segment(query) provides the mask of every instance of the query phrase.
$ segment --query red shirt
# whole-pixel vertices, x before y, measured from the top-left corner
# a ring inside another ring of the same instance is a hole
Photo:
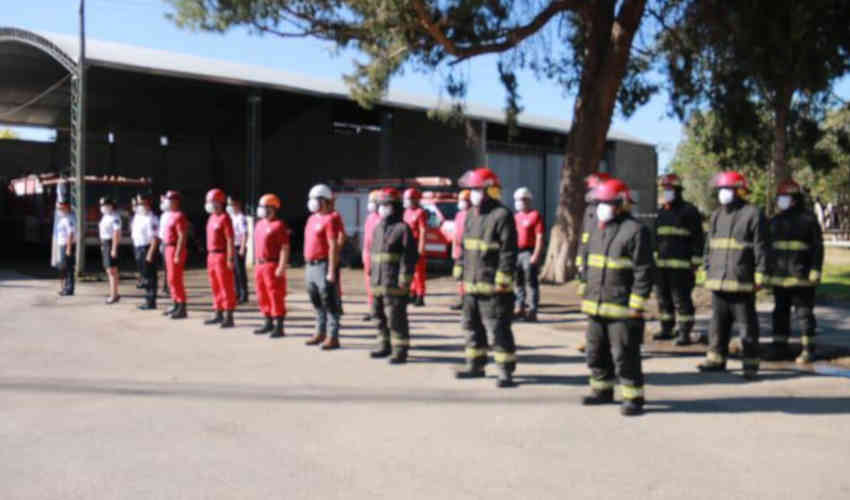
[[[165,219],[167,220],[164,233],[165,236],[164,241],[166,245],[175,245],[178,240],[178,229],[185,234],[188,226],[188,221],[185,215],[181,212],[171,212],[170,216]]]
[[[342,217],[338,211],[334,210],[330,214],[332,221],[337,232],[345,237],[346,236],[344,223]]]
[[[229,216],[225,211],[219,214],[211,214],[208,218],[206,229],[206,237],[207,251],[210,252],[212,251],[223,252],[227,250],[227,237],[233,240],[234,232],[232,222]]]
[[[518,249],[534,249],[537,234],[538,235],[543,234],[544,228],[542,218],[539,212],[535,210],[532,210],[527,212],[519,211],[514,214],[518,235]]]
[[[468,210],[458,210],[454,219],[454,227],[453,240],[454,244],[452,257],[457,260],[460,256],[460,254],[464,229]]]
[[[286,224],[283,220],[278,219],[270,221],[264,218],[257,222],[254,229],[254,243],[255,255],[257,260],[273,261],[277,262],[283,245],[289,245],[290,241],[290,232]]]
[[[325,214],[319,213],[314,213],[308,219],[305,227],[304,248],[304,256],[307,261],[327,259],[329,254],[330,241],[336,241],[339,234],[338,226],[333,221],[333,215],[330,213]]]
[[[426,222],[426,214],[424,209],[420,207],[416,208],[411,208],[405,209],[403,217],[404,222],[408,224],[412,231],[414,239],[419,240],[420,236],[420,230]]]
[[[375,227],[379,224],[381,219],[379,214],[375,212],[368,214],[364,225],[363,252],[366,256],[370,254],[371,246],[373,239]]]

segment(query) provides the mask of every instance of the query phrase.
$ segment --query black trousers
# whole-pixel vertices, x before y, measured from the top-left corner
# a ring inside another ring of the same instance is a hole
[[[591,316],[588,320],[588,328],[586,334],[586,350],[587,364],[591,371],[590,384],[592,390],[597,391],[613,390],[618,381],[621,386],[624,399],[636,399],[643,396],[644,379],[640,349],[644,331],[644,319],[613,319]]]
[[[742,350],[742,361],[744,369],[758,370],[759,364],[759,329],[758,318],[755,307],[755,293],[748,293],[713,292],[712,299],[712,314],[709,331],[709,347],[707,355],[708,362],[724,363],[728,357],[728,346],[733,328],[737,329],[741,338]]]
[[[773,342],[787,342],[791,332],[791,312],[793,308],[801,333],[801,343],[804,348],[813,349],[816,330],[816,319],[814,315],[815,295],[815,287],[794,287],[790,288],[774,287],[773,291],[775,300],[775,305],[772,316],[773,328]]]
[[[58,268],[62,279],[62,289],[68,293],[73,293],[75,286],[75,278],[76,254],[75,249],[71,251],[71,255],[67,255],[66,249],[60,247],[60,259]]]
[[[500,293],[492,295],[475,295],[466,293],[463,298],[463,304],[461,326],[466,338],[466,357],[469,362],[483,366],[487,361],[488,346],[493,349],[495,362],[512,372],[516,365],[516,346],[511,326],[514,298],[512,293]]]
[[[692,297],[695,281],[694,273],[689,269],[677,269],[657,268],[656,273],[655,289],[659,307],[661,324],[663,332],[671,334],[675,326],[680,336],[688,336],[693,328],[695,310]]]
[[[407,310],[409,296],[384,296],[375,295],[373,303],[373,314],[378,323],[378,344],[391,345],[394,351],[407,351],[409,347],[409,341],[410,337]]]
[[[144,266],[145,254],[140,252],[140,249],[146,249],[144,250],[146,253],[148,246],[134,246],[134,256],[139,280],[144,286]]]
[[[151,262],[147,262],[147,254],[150,246],[139,246],[135,248],[135,256],[137,261],[141,263],[141,276],[142,282],[145,292],[145,297],[146,301],[149,306],[155,307],[158,286],[157,263],[158,258],[155,252]]]
[[[240,256],[237,250],[234,253],[234,283],[236,295],[238,301],[243,301],[247,300],[249,295],[245,256]]]

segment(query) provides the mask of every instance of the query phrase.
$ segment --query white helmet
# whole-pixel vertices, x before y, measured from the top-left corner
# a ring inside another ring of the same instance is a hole
[[[309,193],[308,198],[323,198],[329,200],[333,199],[333,194],[331,190],[327,185],[323,184],[317,184],[310,189]]]
[[[530,200],[533,199],[532,192],[526,187],[520,187],[515,191],[513,196],[514,200],[519,200],[526,199]]]

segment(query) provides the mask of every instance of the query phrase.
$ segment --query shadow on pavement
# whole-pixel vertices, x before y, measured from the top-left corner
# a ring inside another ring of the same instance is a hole
[[[767,371],[761,370],[756,381],[747,381],[741,376],[741,372],[731,371],[715,373],[701,373],[696,371],[690,372],[659,372],[655,373],[651,372],[645,375],[647,384],[653,385],[666,386],[701,385],[714,384],[731,384],[736,385],[757,383],[761,381],[772,381],[785,380],[810,375],[802,372],[784,371]]]
[[[809,415],[850,414],[850,397],[765,397],[716,398],[710,399],[647,401],[646,412],[651,413],[737,413],[762,412],[778,412],[795,415]]]
[[[514,379],[518,385],[569,385],[586,386],[588,383],[588,376],[552,375],[515,375]]]

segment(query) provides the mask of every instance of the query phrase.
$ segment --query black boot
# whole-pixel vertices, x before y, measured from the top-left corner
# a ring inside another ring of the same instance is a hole
[[[514,387],[515,384],[512,378],[512,370],[505,364],[499,364],[499,372],[497,382],[497,388],[505,388]]]
[[[707,361],[702,362],[697,367],[700,372],[726,372],[726,363],[719,363]]]
[[[280,338],[285,336],[284,327],[283,323],[284,319],[283,317],[276,317],[274,320],[275,325],[273,330],[269,338]]]
[[[526,315],[526,321],[529,322],[537,322],[537,311],[532,309],[531,311],[530,309]]]
[[[213,318],[208,319],[203,322],[206,325],[211,325],[215,324],[222,323],[223,319],[223,312],[219,310],[216,310]]]
[[[582,405],[589,406],[609,404],[614,403],[614,390],[613,389],[596,390],[592,390],[590,395],[584,396],[582,399]]]
[[[621,406],[621,414],[624,416],[635,416],[643,414],[644,398],[636,398],[634,399],[630,399],[624,400]]]
[[[176,311],[171,315],[171,319],[182,319],[187,318],[187,312],[185,303],[178,303]]]
[[[423,295],[417,295],[413,305],[416,307],[423,307],[425,306],[424,297]]]
[[[380,341],[376,348],[370,351],[370,358],[385,358],[391,354],[391,349],[389,341]]]
[[[662,330],[652,335],[652,340],[669,340],[674,338],[674,335],[672,329],[668,329],[662,328]]]
[[[155,301],[147,300],[146,302],[138,306],[139,311],[140,310],[154,310],[156,309],[156,305]]]
[[[174,302],[171,307],[163,312],[163,316],[170,316],[175,312],[176,312],[178,308],[178,303]]]
[[[773,341],[765,358],[767,361],[787,361],[795,359],[787,341],[783,342]]]
[[[461,301],[460,300],[454,303],[450,306],[450,310],[457,311],[462,310],[463,306]]]
[[[392,355],[389,359],[389,364],[403,364],[407,362],[408,353],[406,349],[395,349],[392,354]]]
[[[455,368],[455,379],[463,379],[480,378],[485,377],[484,363],[478,361],[470,360],[462,367]]]
[[[686,346],[691,344],[690,336],[689,333],[680,332],[673,343],[676,346]]]
[[[371,321],[373,319],[371,314],[367,313],[362,317],[362,321],[367,322]]]
[[[274,328],[273,322],[272,318],[267,316],[265,319],[265,322],[263,326],[254,330],[253,333],[259,335],[265,334],[271,332]]]
[[[219,324],[220,328],[231,328],[235,326],[233,314],[234,314],[233,310],[226,310],[225,313],[224,318],[220,325]]]

